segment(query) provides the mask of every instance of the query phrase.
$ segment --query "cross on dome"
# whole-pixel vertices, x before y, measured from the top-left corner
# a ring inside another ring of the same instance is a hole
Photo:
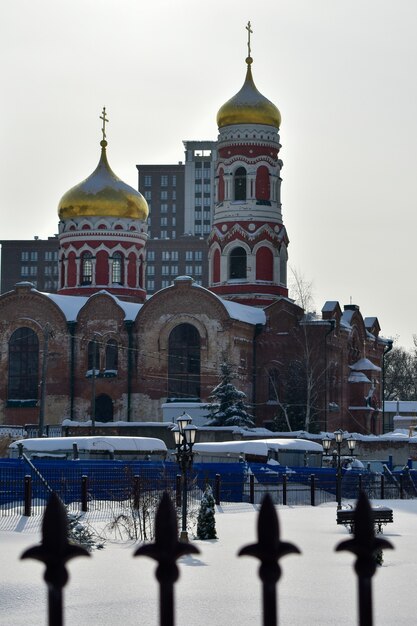
[[[105,126],[106,122],[109,122],[108,118],[106,116],[106,109],[107,108],[103,107],[102,116],[101,114],[100,118],[103,122],[102,127],[103,140],[106,140]]]
[[[251,24],[249,20],[246,27],[245,27],[248,32],[248,40],[247,44],[248,48],[248,57],[251,57],[251,53],[250,38],[251,34],[253,34],[253,30],[251,28]]]

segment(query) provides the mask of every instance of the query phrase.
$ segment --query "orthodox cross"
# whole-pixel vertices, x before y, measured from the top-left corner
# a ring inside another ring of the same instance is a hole
[[[103,107],[102,116],[101,114],[100,118],[103,122],[102,129],[101,128],[103,135],[103,140],[107,139],[106,138],[105,127],[106,122],[110,122],[109,121],[106,116],[106,109],[107,108]]]
[[[251,54],[250,39],[250,35],[254,33],[253,32],[251,28],[251,24],[249,20],[248,23],[246,27],[245,27],[248,32],[248,44],[247,42],[248,48],[248,55],[250,58]]]

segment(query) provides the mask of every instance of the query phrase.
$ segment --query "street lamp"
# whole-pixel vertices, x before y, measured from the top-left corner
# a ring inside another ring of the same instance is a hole
[[[180,536],[180,541],[188,542],[187,521],[187,470],[192,468],[193,457],[192,448],[195,442],[197,428],[191,424],[192,418],[184,412],[181,416],[177,418],[177,427],[173,430],[176,448],[176,455],[177,461],[181,470],[182,480],[182,524]]]
[[[341,492],[342,482],[341,459],[341,446],[344,440],[344,433],[342,429],[339,429],[334,432],[334,437],[337,448],[333,453],[337,456],[337,475],[336,490],[337,510],[341,509]],[[328,453],[330,449],[331,445],[331,440],[327,434],[326,436],[322,441],[323,448],[326,453]],[[347,444],[350,452],[354,451],[356,444],[356,440],[351,436],[347,438]]]

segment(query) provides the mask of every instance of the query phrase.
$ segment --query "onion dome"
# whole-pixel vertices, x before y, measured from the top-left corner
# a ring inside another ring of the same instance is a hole
[[[247,67],[247,71],[245,81],[240,91],[223,105],[218,112],[217,117],[217,124],[219,128],[230,125],[239,124],[260,124],[273,126],[279,129],[281,121],[281,116],[277,107],[257,90],[252,77],[251,66],[253,60],[249,55],[246,59]]]
[[[58,204],[58,213],[61,220],[74,218],[95,216],[104,217],[130,218],[145,221],[149,212],[148,205],[142,194],[118,178],[111,169],[107,160],[106,150],[107,142],[104,138],[100,143],[102,148],[100,160],[96,169],[89,177],[65,193]]]

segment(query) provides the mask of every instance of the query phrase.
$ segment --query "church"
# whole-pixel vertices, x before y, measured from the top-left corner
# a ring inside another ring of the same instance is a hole
[[[208,246],[209,288],[200,286],[189,276],[179,276],[168,286],[147,297],[145,280],[148,204],[143,195],[116,177],[107,159],[106,112],[103,108],[99,163],[93,173],[62,196],[58,206],[59,228],[59,287],[57,293],[40,293],[28,282],[22,282],[0,297],[0,425],[60,424],[63,420],[109,422],[162,422],[177,409],[195,415],[197,425],[203,422],[209,396],[219,381],[221,363],[228,362],[235,375],[234,386],[244,392],[256,425],[281,430],[333,430],[337,428],[364,433],[382,433],[383,357],[392,344],[381,336],[377,317],[363,317],[357,304],[341,307],[337,300],[324,303],[320,316],[301,309],[288,294],[287,269],[289,239],[283,221],[281,202],[280,110],[255,87],[249,38],[243,87],[220,108],[217,115],[218,134],[215,167],[214,212]]]

